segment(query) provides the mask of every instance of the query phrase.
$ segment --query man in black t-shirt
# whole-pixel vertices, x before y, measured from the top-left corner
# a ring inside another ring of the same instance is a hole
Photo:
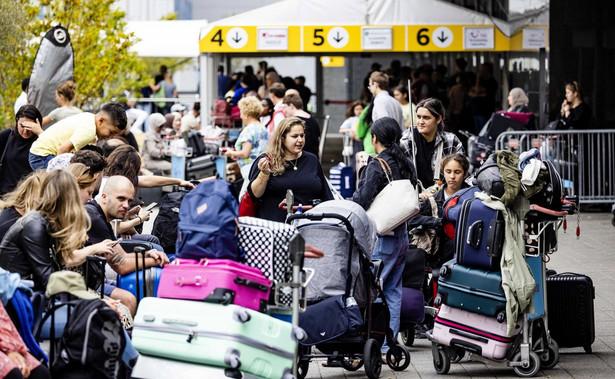
[[[116,239],[111,223],[114,219],[123,219],[130,206],[130,202],[134,194],[134,187],[128,179],[122,176],[111,176],[107,181],[103,189],[99,200],[92,200],[85,205],[91,220],[91,227],[88,233],[88,243],[93,244],[108,239]],[[110,267],[120,275],[125,275],[135,271],[135,260],[133,254],[128,254],[119,244],[114,247],[114,254],[106,260]],[[110,284],[105,284],[105,294],[111,297],[120,299],[124,305],[128,306],[132,313],[136,312],[136,300],[133,295]],[[170,262],[164,252],[152,249],[146,253],[145,267],[162,266]],[[128,222],[140,223],[141,219],[137,217]],[[135,226],[130,224],[126,227]]]

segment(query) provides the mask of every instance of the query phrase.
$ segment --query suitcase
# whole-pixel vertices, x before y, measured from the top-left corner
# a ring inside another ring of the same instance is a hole
[[[435,301],[436,305],[444,304],[467,311],[480,314],[491,317],[497,317],[498,321],[504,322],[506,313],[506,298],[501,285],[501,273],[469,268],[458,264],[453,259],[442,266],[438,280],[438,294]]]
[[[499,271],[502,248],[504,240],[504,224],[502,212],[487,207],[480,199],[472,198],[464,201],[462,206],[455,238],[456,246],[457,262],[462,265],[473,268],[495,271]]]
[[[289,250],[289,240],[298,232],[294,226],[282,223],[247,216],[245,217],[239,217],[239,224],[238,239],[240,253],[243,257],[242,262],[252,267],[258,268],[266,278],[270,279],[275,284],[288,282],[292,273],[292,262]],[[280,299],[283,304],[289,305],[291,300],[291,296],[284,296]]]
[[[463,189],[456,192],[445,201],[443,205],[443,218],[442,223],[444,232],[451,240],[455,240],[456,231],[463,203],[467,199],[471,199],[475,198],[475,193],[481,190],[476,186],[467,188]]]
[[[136,379],[166,379],[170,378],[177,379],[210,378],[252,379],[259,379],[259,377],[245,373],[238,369],[214,367],[178,361],[171,360],[143,355],[140,355],[132,371],[130,377]]]
[[[217,170],[216,169],[215,157],[211,154],[193,158],[187,159],[186,164],[186,180],[196,180],[216,175]]]
[[[547,298],[548,324],[551,336],[558,343],[559,347],[573,347],[582,346],[587,353],[593,352],[591,346],[595,339],[594,305],[595,291],[591,278],[584,275],[569,273],[547,276]]]
[[[280,378],[285,377],[292,372],[294,353],[297,346],[296,337],[303,337],[302,331],[288,323],[249,309],[235,305],[223,305],[192,301],[157,298],[145,298],[140,304],[136,315],[132,337],[133,347],[142,354],[170,359],[226,368],[238,368],[247,373],[267,378]]]
[[[434,328],[432,332],[432,338],[438,343],[447,346],[458,348],[484,357],[490,359],[504,359],[515,337],[521,330],[521,324],[517,323],[515,330],[510,335],[506,333],[507,327],[505,323],[499,323],[494,317],[489,317],[442,305],[435,319]]]
[[[157,296],[161,274],[163,269],[159,267],[151,267],[140,271],[138,276],[139,288],[139,296],[137,297],[137,288],[136,283],[137,277],[137,273],[131,273],[124,276],[117,274],[116,287],[129,291],[131,293],[139,300],[147,296]],[[145,286],[143,283],[145,279]]]
[[[158,293],[158,297],[176,299],[198,300],[202,301],[227,304],[235,304],[265,313],[269,296],[271,281],[263,276],[259,270],[237,262],[229,260],[204,259],[200,261],[185,259],[176,259],[173,263],[166,265],[162,271]]]
[[[344,198],[351,198],[353,194],[354,190],[354,172],[353,168],[342,163],[340,163],[331,168],[329,172],[329,176],[332,187],[336,189],[340,194]]]

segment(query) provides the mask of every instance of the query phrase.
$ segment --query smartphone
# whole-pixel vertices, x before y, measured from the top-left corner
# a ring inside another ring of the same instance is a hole
[[[144,209],[145,211],[149,211],[153,209],[154,207],[158,205],[158,203],[156,202],[154,202],[150,204],[145,208]]]
[[[120,244],[121,239],[119,239],[115,241],[110,244],[109,247],[113,247],[117,245],[119,242]]]

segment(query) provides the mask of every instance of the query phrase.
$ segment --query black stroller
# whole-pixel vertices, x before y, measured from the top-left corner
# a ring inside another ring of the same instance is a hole
[[[304,214],[290,215],[287,222],[296,222],[298,230],[307,243],[325,252],[322,259],[306,259],[303,266],[315,269],[315,275],[306,289],[308,305],[305,312],[300,315],[300,326],[307,332],[307,339],[300,342],[298,368],[299,378],[306,377],[310,361],[315,358],[327,358],[330,363],[336,362],[348,371],[356,371],[364,365],[367,378],[378,378],[382,370],[381,347],[385,341],[390,348],[386,356],[389,367],[397,372],[407,368],[410,362],[410,355],[406,348],[396,342],[389,326],[389,311],[387,303],[379,283],[382,261],[370,261],[374,245],[375,225],[358,204],[345,200],[334,200],[320,204]]]

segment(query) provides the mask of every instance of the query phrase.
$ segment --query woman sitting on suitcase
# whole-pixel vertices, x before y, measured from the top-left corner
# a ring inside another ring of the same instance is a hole
[[[34,291],[45,291],[48,279],[52,272],[59,270],[64,266],[78,266],[85,262],[86,256],[95,254],[105,257],[113,253],[111,245],[113,241],[105,241],[87,247],[83,247],[87,238],[87,231],[90,226],[89,218],[80,200],[79,189],[76,179],[70,173],[60,170],[53,170],[42,180],[40,197],[34,210],[21,217],[7,232],[0,244],[0,266],[8,271],[19,273],[23,279],[30,279],[34,281]]]
[[[371,135],[374,151],[378,154],[377,159],[370,158],[367,165],[360,178],[357,189],[353,196],[353,200],[367,210],[381,190],[389,183],[380,160],[385,161],[390,167],[393,180],[410,179],[414,186],[418,183],[414,164],[404,154],[398,144],[401,134],[398,122],[394,118],[384,117],[375,121],[371,127]],[[390,326],[393,331],[395,339],[399,330],[402,287],[402,276],[408,244],[408,237],[405,223],[392,230],[391,235],[379,235],[371,259],[381,259],[383,267],[381,277],[383,281],[384,292],[390,311]],[[384,345],[381,350],[384,355],[388,350],[388,346]]]
[[[250,181],[248,192],[252,199],[258,199],[257,217],[278,222],[285,222],[287,212],[279,208],[279,204],[284,200],[288,189],[293,190],[295,204],[312,205],[314,200],[321,201],[332,200],[333,196],[325,179],[322,168],[317,157],[313,154],[303,151],[305,143],[305,123],[295,116],[282,120],[272,135],[266,152],[258,157],[253,164],[249,175]]]

